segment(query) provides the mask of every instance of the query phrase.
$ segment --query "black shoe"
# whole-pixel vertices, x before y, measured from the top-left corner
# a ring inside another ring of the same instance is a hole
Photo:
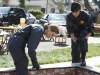
[[[84,60],[85,61],[81,61],[80,67],[81,66],[85,67],[86,65],[86,61]]]
[[[33,67],[31,68],[34,69],[39,70],[40,66],[37,61],[38,60],[32,60]]]

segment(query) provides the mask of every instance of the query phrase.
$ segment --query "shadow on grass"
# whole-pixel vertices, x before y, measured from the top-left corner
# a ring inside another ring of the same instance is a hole
[[[66,47],[70,45],[64,44],[52,44],[55,46]]]
[[[42,40],[39,42],[54,42],[51,40]]]

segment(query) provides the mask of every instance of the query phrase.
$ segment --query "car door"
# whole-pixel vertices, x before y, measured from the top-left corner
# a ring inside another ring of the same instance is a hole
[[[19,11],[20,16],[19,14],[20,17],[18,18],[25,18],[26,20],[26,15],[24,9],[20,8],[18,9]]]
[[[20,14],[18,8],[15,8],[15,24],[19,24],[20,22]]]
[[[14,16],[15,10],[12,8],[11,7],[8,13],[9,24],[13,24],[14,20]]]
[[[19,21],[18,16],[19,15],[18,12],[17,8],[11,8],[9,11],[8,15],[9,19],[9,23],[12,24],[18,24],[19,23],[18,19]]]

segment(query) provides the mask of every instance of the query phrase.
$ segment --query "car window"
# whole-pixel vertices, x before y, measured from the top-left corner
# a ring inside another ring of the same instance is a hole
[[[24,10],[22,9],[18,9],[20,14],[23,14],[24,12]]]
[[[30,16],[27,12],[26,15],[28,18]]]
[[[18,15],[19,12],[17,8],[15,9],[15,13],[17,13]]]
[[[64,16],[62,15],[51,15],[47,18],[50,20],[55,20],[60,21],[65,20]]]
[[[12,7],[9,11],[9,14],[14,14],[15,13],[15,9],[13,8]]]
[[[14,11],[11,11],[8,13],[13,14],[14,14]]]
[[[30,17],[34,17],[31,13],[30,16]]]
[[[0,13],[7,14],[9,10],[9,8],[0,8]]]

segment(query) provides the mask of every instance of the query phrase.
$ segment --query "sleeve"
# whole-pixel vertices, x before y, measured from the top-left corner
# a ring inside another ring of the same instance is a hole
[[[30,37],[29,38],[27,48],[28,46],[29,53],[35,50],[36,50],[37,46],[38,46],[42,36],[43,36],[44,30],[44,29],[38,26],[39,27],[32,27]]]
[[[90,15],[88,13],[87,15],[87,20],[86,24],[89,26],[87,27],[88,33],[92,33],[91,37],[92,36],[94,36],[94,24]]]
[[[66,24],[67,22],[66,27],[69,34],[74,33],[74,31],[75,29],[73,24],[70,18],[70,15],[67,15],[66,18]]]

